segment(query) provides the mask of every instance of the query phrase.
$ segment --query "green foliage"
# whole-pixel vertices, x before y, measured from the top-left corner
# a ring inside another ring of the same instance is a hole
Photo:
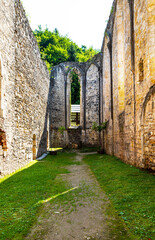
[[[119,215],[125,223],[130,232],[134,234],[136,239],[141,239],[146,240],[151,239],[155,239],[155,232],[154,228],[155,222],[154,202],[155,188],[155,178],[154,176],[135,167],[125,164],[115,157],[106,155],[92,155],[85,157],[86,162],[90,165],[91,169],[95,175],[101,186],[108,195]]]
[[[65,130],[65,127],[64,126],[60,126],[58,129],[58,132],[62,134],[62,136]]]
[[[68,37],[66,36],[61,36],[58,30],[59,29],[56,29],[52,32],[48,30],[48,28],[47,27],[44,31],[41,26],[38,26],[38,29],[35,30],[34,33],[35,36],[39,46],[42,59],[46,62],[48,69],[50,70],[52,66],[58,65],[59,63],[69,61],[85,62],[91,58],[100,51],[93,49],[91,46],[88,50],[87,47],[83,45],[82,46],[81,48]]]
[[[76,62],[77,61],[77,57],[76,54],[77,56],[76,52],[76,48],[74,44],[72,43],[68,49],[68,52],[69,56],[68,61],[72,62]]]
[[[80,85],[79,78],[77,73],[74,72],[76,71],[71,71],[72,80],[71,87],[71,104],[80,104]]]
[[[104,129],[106,129],[107,125],[107,120],[105,123],[104,121],[101,125],[97,125],[97,124],[98,123],[94,122],[93,121],[92,130],[100,132]]]
[[[38,26],[38,29],[35,30],[34,33],[40,49],[41,57],[45,62],[49,71],[51,71],[51,68],[56,65],[60,64],[60,63],[69,61],[70,62],[85,62],[92,58],[92,57],[100,51],[96,50],[94,50],[91,46],[88,50],[83,44],[81,48],[68,37],[66,36],[61,36],[58,30],[59,29],[54,29],[53,33],[46,28],[44,31],[41,26]],[[72,104],[80,104],[80,84],[78,80],[78,77],[74,72],[73,75],[71,87],[71,100]]]

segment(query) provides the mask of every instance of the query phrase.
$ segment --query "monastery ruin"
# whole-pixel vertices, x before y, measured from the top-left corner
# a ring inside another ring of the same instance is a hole
[[[134,165],[141,168],[155,169],[155,105],[154,101],[155,91],[155,0],[115,0],[112,7],[107,27],[105,31],[101,52],[92,59],[85,63],[78,63],[72,62],[62,63],[52,68],[50,76],[45,64],[41,59],[38,45],[31,29],[20,0],[0,0],[0,177],[8,174],[24,166],[32,160],[46,152],[48,147],[53,147],[57,146],[66,147],[73,147],[75,144],[79,146],[96,146],[101,145],[106,153],[117,156],[128,164]],[[81,88],[80,97],[80,126],[77,128],[70,128],[70,111],[71,71],[78,73]],[[92,130],[92,125],[94,121],[99,125],[106,121],[106,129],[100,133]],[[65,127],[64,133],[60,134],[57,129],[61,126]]]

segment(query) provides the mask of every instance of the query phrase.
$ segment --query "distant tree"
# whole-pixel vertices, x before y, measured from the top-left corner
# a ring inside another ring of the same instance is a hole
[[[69,56],[68,61],[75,62],[77,61],[77,57],[76,56],[77,52],[74,44],[72,43],[69,47],[68,52]]]
[[[71,87],[71,104],[80,104],[80,84],[78,74],[73,71],[71,73],[72,80]]]
[[[42,59],[46,62],[48,69],[51,70],[52,66],[54,66],[62,62],[69,61],[85,62],[91,58],[96,54],[100,51],[91,48],[93,47],[86,49],[88,48],[84,45],[83,44],[81,48],[68,37],[66,36],[61,36],[57,28],[56,27],[52,33],[47,27],[44,31],[41,26],[40,24],[37,29],[33,32],[35,36],[39,46]]]
[[[57,28],[56,29],[55,27],[54,32],[57,36],[59,36],[59,32]]]
[[[47,27],[44,31],[41,26],[40,24],[37,29],[34,32],[34,34],[38,43],[40,49],[41,57],[46,63],[47,66],[50,72],[52,67],[59,64],[59,63],[68,61],[73,62],[77,61],[78,62],[85,62],[92,58],[93,56],[99,52],[99,51],[92,48],[92,47],[87,49],[86,45],[82,45],[81,48],[69,38],[66,36],[61,36],[57,28],[55,28],[53,32],[49,31]],[[80,85],[78,75],[73,71],[71,87],[71,103],[74,104],[80,104]]]

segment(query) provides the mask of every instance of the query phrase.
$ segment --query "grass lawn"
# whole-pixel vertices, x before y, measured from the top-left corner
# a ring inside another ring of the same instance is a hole
[[[72,211],[80,198],[85,196],[79,194],[81,190],[80,188],[73,191],[67,183],[61,180],[60,174],[68,173],[67,166],[71,164],[76,164],[72,160],[76,153],[66,152],[62,152],[54,156],[49,155],[41,161],[34,161],[34,164],[26,168],[19,170],[15,174],[0,180],[0,240],[23,240],[29,231],[31,227],[36,221],[38,216],[43,210],[43,206],[48,200],[59,205],[66,205],[67,211]],[[106,213],[113,216],[115,211],[124,222],[131,233],[137,237],[134,239],[149,240],[155,240],[155,215],[155,203],[154,199],[155,193],[155,177],[134,167],[125,164],[113,156],[94,154],[85,156],[85,160],[90,166],[101,186],[109,197],[114,207],[109,207]],[[117,226],[112,225],[113,231],[120,231],[119,224],[113,223]],[[86,188],[86,196],[88,196],[89,192]]]
[[[72,164],[72,157],[76,154],[72,153],[59,153],[55,156],[47,156],[44,160],[40,161],[35,161],[35,164],[34,164],[28,168],[20,170],[15,174],[9,177],[0,180],[0,240],[22,240],[27,234],[30,228],[36,220],[38,215],[42,208],[44,200],[48,199],[64,192],[69,189],[64,182],[60,179],[56,177],[60,174],[69,172],[65,168],[65,166]]]
[[[138,238],[142,240],[155,240],[155,177],[152,175],[146,172],[126,164],[121,161],[115,157],[106,155],[101,155],[97,154],[95,155],[87,155],[85,158],[86,163],[90,165],[91,169],[96,177],[101,186],[104,190],[110,199],[118,213],[119,216],[124,220],[126,225],[131,232]]]

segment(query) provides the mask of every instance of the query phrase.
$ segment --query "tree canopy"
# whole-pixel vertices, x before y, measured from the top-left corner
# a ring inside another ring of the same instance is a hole
[[[47,27],[44,31],[40,25],[34,32],[34,34],[38,43],[40,49],[41,57],[46,63],[49,70],[54,66],[57,65],[62,62],[71,61],[76,62],[74,61],[81,62],[85,62],[90,59],[96,54],[100,51],[94,49],[91,47],[87,49],[87,47],[83,45],[80,47],[75,43],[67,36],[61,36],[58,30],[59,29],[56,29],[52,32],[48,30],[48,28]]]

